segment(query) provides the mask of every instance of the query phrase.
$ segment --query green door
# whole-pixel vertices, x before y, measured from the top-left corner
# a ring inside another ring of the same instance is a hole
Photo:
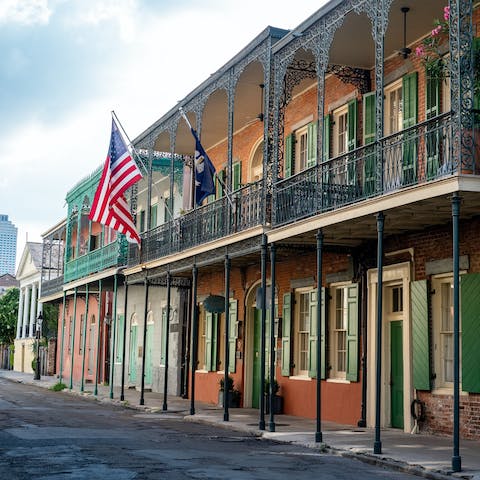
[[[136,383],[137,371],[137,325],[132,325],[130,333],[130,344],[129,367],[129,378],[131,383]]]
[[[390,323],[391,351],[391,426],[395,428],[404,428],[403,405],[403,352],[402,329],[402,321],[394,321]]]
[[[261,355],[260,351],[261,347],[261,310],[256,308],[254,310],[254,332],[253,353],[253,357],[252,400],[252,408],[259,408],[260,385],[261,373]]]
[[[145,363],[145,385],[152,385],[152,350],[153,336],[154,324],[147,324],[146,340]]]

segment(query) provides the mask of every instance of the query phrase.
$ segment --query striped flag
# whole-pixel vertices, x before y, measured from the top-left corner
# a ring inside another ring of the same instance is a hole
[[[129,242],[140,244],[140,238],[133,222],[132,216],[124,195],[126,190],[142,178],[140,171],[131,156],[122,138],[114,119],[112,119],[112,129],[109,150],[99,184],[97,188],[88,219],[102,224],[125,235]]]

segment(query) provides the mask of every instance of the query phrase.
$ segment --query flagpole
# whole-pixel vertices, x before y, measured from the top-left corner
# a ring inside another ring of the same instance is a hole
[[[231,197],[231,193],[226,185],[222,179],[217,175],[216,178],[218,182],[222,185],[223,189],[224,189],[225,195],[233,210],[235,210],[235,206],[232,201]],[[194,130],[185,113],[183,109],[183,107],[179,107],[179,111],[181,115],[191,130]]]
[[[131,147],[133,152],[147,176],[148,177],[150,173],[148,169],[145,165],[142,159],[129,137],[114,110],[112,110],[111,113],[114,120],[121,129],[124,135],[128,141]],[[173,220],[173,213],[169,207],[168,203],[163,196],[156,185],[152,183],[153,188],[157,191],[157,193],[164,203],[164,205],[171,219]]]

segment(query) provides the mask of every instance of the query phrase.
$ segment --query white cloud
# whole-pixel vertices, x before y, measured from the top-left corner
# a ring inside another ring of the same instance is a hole
[[[2,0],[0,3],[0,23],[15,23],[23,25],[48,24],[52,12],[48,5],[48,0]]]

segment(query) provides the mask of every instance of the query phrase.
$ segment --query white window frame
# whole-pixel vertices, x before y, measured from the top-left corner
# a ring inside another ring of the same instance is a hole
[[[347,345],[346,341],[347,337],[348,321],[348,307],[346,302],[348,301],[347,288],[352,285],[343,283],[330,286],[330,295],[331,299],[329,321],[329,326],[328,330],[329,334],[329,358],[328,365],[330,366],[329,379],[340,380],[346,380],[347,352]],[[339,369],[338,355],[341,350],[338,349],[338,345],[339,335],[342,331],[344,335],[344,357],[343,364],[344,370]],[[343,305],[338,305],[337,292],[343,292]],[[338,328],[337,319],[339,313],[343,318],[343,328]]]
[[[308,124],[296,130],[294,134],[295,138],[295,148],[294,173],[298,173],[304,171],[307,167],[308,145]]]
[[[348,104],[346,104],[333,111],[333,129],[332,133],[333,137],[333,157],[337,157],[348,152]],[[343,126],[342,130],[339,128]]]
[[[401,77],[400,79],[386,86],[384,90],[384,121],[385,135],[387,136],[398,132],[403,129],[403,81]],[[392,104],[392,96],[396,91],[396,98],[398,105],[396,106]],[[395,117],[396,121],[392,122]],[[396,122],[396,126],[392,124]]]
[[[434,362],[435,384],[434,391],[446,391],[451,392],[453,389],[453,273],[432,276],[431,288],[434,293],[432,296],[432,304],[433,354]],[[444,350],[443,346],[444,340],[448,335],[451,339],[452,345],[451,355],[452,369],[451,380],[446,378],[445,365]],[[450,310],[450,314],[451,330],[445,329],[444,324],[444,317],[446,307]],[[444,285],[450,285],[451,293],[452,297],[449,298],[450,304],[444,301]],[[461,379],[461,351],[460,353],[460,381]],[[460,330],[461,328],[461,317],[460,319]]]
[[[308,370],[309,360],[309,345],[310,327],[312,319],[310,317],[310,293],[315,289],[311,288],[295,289],[295,300],[294,321],[294,376],[304,378],[308,378],[309,368]],[[300,330],[300,321],[302,313],[306,313],[308,318],[308,324],[305,326],[306,330]],[[302,304],[301,302],[304,295],[306,298],[306,312],[302,312]],[[305,353],[305,364],[302,369],[301,362],[302,353]],[[303,338],[304,342],[304,347],[306,343],[306,350],[301,347]]]

